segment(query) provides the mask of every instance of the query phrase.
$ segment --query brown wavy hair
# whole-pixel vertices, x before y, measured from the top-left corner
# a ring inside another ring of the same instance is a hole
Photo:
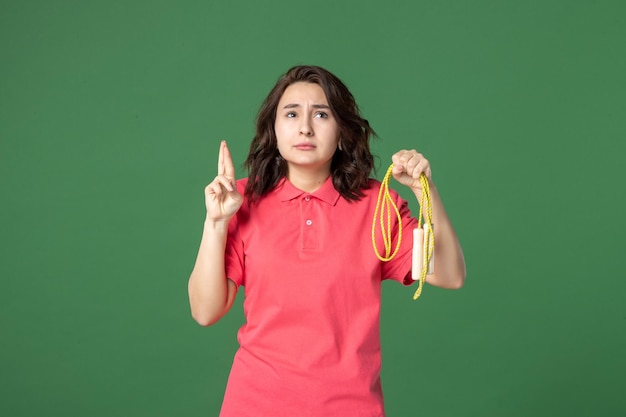
[[[274,127],[278,103],[286,89],[292,84],[299,82],[305,82],[317,84],[323,89],[331,110],[338,123],[342,150],[337,149],[331,161],[331,174],[334,187],[345,199],[355,201],[363,196],[363,190],[368,188],[369,177],[374,167],[374,158],[370,151],[369,142],[370,136],[376,135],[367,120],[363,118],[352,94],[340,79],[330,72],[318,66],[295,66],[288,70],[277,82],[264,101],[257,115],[256,124],[256,133],[252,141],[245,165],[248,170],[248,182],[244,193],[250,202],[255,202],[276,187],[287,174],[287,164],[278,151]]]

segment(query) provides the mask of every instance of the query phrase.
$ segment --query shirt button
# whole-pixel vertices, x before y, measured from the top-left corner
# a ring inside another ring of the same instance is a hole
[[[305,201],[310,201],[310,196],[306,196],[305,199]]]
[[[307,226],[308,226],[312,225],[312,221],[309,219],[310,220],[306,220],[306,222],[305,222]]]

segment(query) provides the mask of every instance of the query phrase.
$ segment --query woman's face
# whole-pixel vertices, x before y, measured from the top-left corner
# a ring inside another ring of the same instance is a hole
[[[317,84],[305,82],[298,82],[291,85],[286,89],[278,103],[274,128],[276,133],[278,149],[281,155],[287,162],[289,170],[305,170],[317,173],[330,173],[331,160],[337,148],[339,136],[339,126],[331,111],[323,89]]]

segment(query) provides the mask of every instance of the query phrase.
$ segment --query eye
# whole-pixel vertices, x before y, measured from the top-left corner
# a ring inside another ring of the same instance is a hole
[[[296,113],[291,111],[289,112],[287,112],[286,115],[287,118],[292,118],[296,117]]]
[[[328,118],[328,114],[326,112],[320,111],[315,114],[315,117],[322,118]]]

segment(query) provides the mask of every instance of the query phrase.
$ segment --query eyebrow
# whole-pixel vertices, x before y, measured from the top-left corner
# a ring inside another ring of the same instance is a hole
[[[323,104],[313,104],[312,107],[318,109],[329,109],[331,108],[327,105]],[[285,109],[287,109],[301,107],[300,104],[292,103],[293,104],[288,104],[283,107]]]

